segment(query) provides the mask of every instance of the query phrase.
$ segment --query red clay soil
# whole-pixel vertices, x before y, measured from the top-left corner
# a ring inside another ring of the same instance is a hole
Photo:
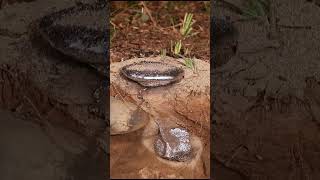
[[[170,41],[176,42],[180,37],[180,24],[183,20],[185,13],[193,13],[195,22],[193,26],[193,32],[199,33],[186,39],[181,42],[191,51],[190,55],[202,60],[209,61],[210,49],[210,14],[209,10],[210,6],[209,2],[172,2],[160,1],[158,2],[145,2],[144,6],[136,2],[129,3],[127,2],[111,2],[111,14],[110,18],[111,24],[110,28],[113,34],[110,48],[111,60],[113,62],[129,59],[134,57],[138,57],[154,55],[159,55],[162,49],[166,49],[168,54],[170,51]],[[145,12],[147,12],[146,7],[153,18],[145,21],[141,18],[142,6]],[[112,30],[113,26],[116,30]]]

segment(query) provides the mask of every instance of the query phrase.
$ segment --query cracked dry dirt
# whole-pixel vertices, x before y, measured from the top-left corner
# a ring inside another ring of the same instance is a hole
[[[281,180],[288,179],[292,180],[320,179],[320,113],[320,40],[320,8],[316,3],[303,0],[279,0],[273,5],[275,12],[275,29],[273,39],[269,38],[270,28],[266,20],[243,20],[243,17],[225,6],[216,6],[214,12],[216,16],[230,16],[231,20],[239,33],[237,53],[223,66],[217,68],[214,72],[214,82],[217,82],[215,88],[216,92],[213,117],[217,121],[212,128],[214,149],[212,151],[215,160],[220,163],[221,167],[226,167],[234,173],[238,174],[236,179],[277,179]],[[224,179],[230,172],[220,171],[217,165],[213,175],[220,179]],[[245,2],[240,0],[226,0],[236,6]]]

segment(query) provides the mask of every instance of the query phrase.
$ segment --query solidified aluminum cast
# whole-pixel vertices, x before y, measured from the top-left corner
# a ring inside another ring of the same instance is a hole
[[[143,86],[148,87],[155,87],[167,85],[178,81],[182,79],[184,74],[184,72],[182,68],[176,67],[175,66],[160,62],[148,61],[141,61],[141,62],[128,65],[125,66],[121,69],[121,73],[126,77],[131,80],[135,81]]]
[[[106,3],[87,4],[83,4],[58,11],[47,15],[40,19],[38,25],[38,32],[41,36],[52,48],[69,57],[73,60],[88,64],[97,70],[101,74],[108,77],[107,68],[107,64],[105,58],[107,54],[108,41],[106,35],[107,24],[103,19],[106,17],[107,11]]]
[[[190,159],[191,155],[192,149],[190,142],[190,136],[186,129],[175,127],[177,128],[161,128],[161,126],[159,126],[160,132],[159,137],[155,139],[154,148],[156,153],[161,157],[169,160],[180,161],[185,161],[189,159]]]

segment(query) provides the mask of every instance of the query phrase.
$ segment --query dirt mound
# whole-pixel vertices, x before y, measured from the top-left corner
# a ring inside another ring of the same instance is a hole
[[[158,61],[168,63],[183,68],[185,72],[184,79],[177,83],[163,87],[151,88],[142,93],[144,101],[141,107],[150,113],[163,113],[175,117],[179,117],[176,119],[185,119],[179,123],[189,125],[199,124],[195,126],[202,130],[202,134],[199,136],[206,136],[204,132],[209,130],[210,107],[209,102],[209,76],[210,72],[208,63],[198,60],[194,60],[198,70],[196,73],[182,64],[183,60],[181,59],[175,59],[167,57],[163,60],[159,57],[152,58],[137,58],[117,63],[113,63],[110,65],[111,95],[114,96],[118,94],[125,98],[126,100],[131,101],[137,104],[141,102],[140,98],[138,94],[143,89],[140,85],[121,76],[120,71],[122,67],[131,63],[143,61]]]
[[[196,59],[195,64],[197,68],[196,73],[191,69],[184,66],[182,59],[175,59],[168,57],[163,59],[160,57],[150,57],[148,58],[137,58],[117,63],[112,63],[110,67],[111,92],[111,96],[116,96],[120,98],[124,101],[128,101],[141,106],[146,112],[150,113],[152,121],[144,128],[145,132],[141,131],[131,134],[121,136],[111,137],[111,175],[125,177],[138,177],[136,178],[146,177],[150,178],[155,177],[178,178],[176,177],[193,178],[209,177],[209,148],[210,144],[208,135],[210,130],[209,117],[210,113],[209,98],[209,76],[210,72],[208,63]],[[155,119],[162,122],[167,118],[163,117],[168,117],[172,123],[184,127],[190,131],[192,135],[199,136],[201,139],[192,141],[198,155],[194,157],[191,163],[182,162],[177,166],[173,162],[168,164],[162,161],[171,162],[167,160],[162,160],[156,154],[153,149],[154,147],[155,135],[158,131],[154,123]],[[121,75],[120,69],[125,66],[132,63],[138,63],[143,61],[161,62],[182,68],[185,72],[184,78],[179,82],[164,86],[154,88],[150,88],[144,91],[142,86],[135,82],[128,79]],[[125,149],[127,148],[135,148],[135,155],[119,153],[119,149]],[[123,165],[120,169],[127,169],[131,174],[125,173],[119,169],[119,163]],[[133,160],[130,159],[139,159],[139,163],[135,160],[136,165],[131,167]],[[144,163],[144,161],[153,162],[149,164]],[[196,145],[198,141],[202,145]],[[141,158],[139,153],[144,154]],[[171,168],[172,165],[177,168]]]

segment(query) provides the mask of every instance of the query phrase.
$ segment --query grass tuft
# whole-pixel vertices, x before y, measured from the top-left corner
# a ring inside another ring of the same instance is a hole
[[[194,60],[190,56],[191,53],[189,49],[184,47],[182,41],[183,40],[188,37],[194,35],[198,33],[193,33],[192,35],[192,30],[193,30],[192,26],[194,23],[193,18],[193,14],[189,13],[186,13],[184,17],[180,31],[180,34],[181,36],[179,40],[175,42],[174,41],[170,41],[170,51],[174,56],[175,57],[179,57],[183,59],[184,61],[184,65],[194,71],[196,70]],[[162,50],[161,51],[161,58],[163,59],[166,55],[166,50],[164,49]],[[171,23],[174,24],[173,19]]]
[[[166,57],[166,49],[162,49],[160,55],[162,60],[163,59]]]
[[[180,39],[179,41],[175,43],[174,52],[175,55],[179,55],[180,54],[182,45],[182,44]]]
[[[191,58],[184,58],[184,62],[185,66],[189,68],[194,70],[195,68],[195,64],[193,59]]]
[[[192,24],[193,26],[194,22],[192,18],[193,18],[193,14],[189,13],[186,13],[184,17],[183,23],[182,26],[180,30],[181,35],[184,37],[186,37],[191,34],[192,28]]]

